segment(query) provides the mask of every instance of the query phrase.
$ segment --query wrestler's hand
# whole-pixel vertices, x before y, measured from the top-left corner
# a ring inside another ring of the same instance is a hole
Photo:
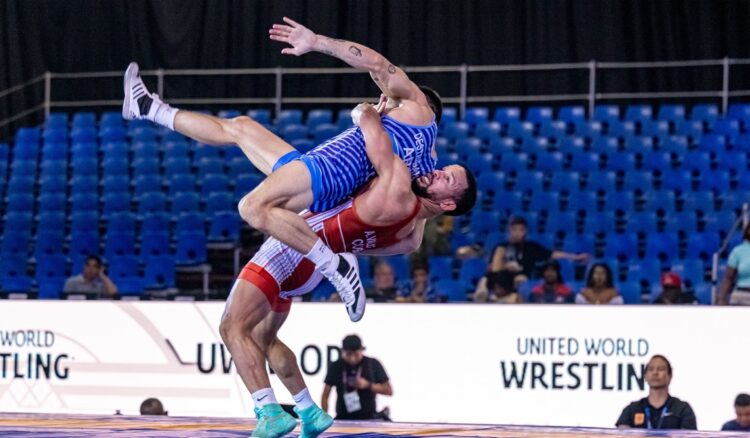
[[[357,126],[361,126],[361,122],[364,117],[369,117],[374,116],[379,118],[379,114],[374,106],[368,103],[361,103],[356,107],[352,110],[351,115],[353,123]]]
[[[269,31],[269,35],[270,39],[290,44],[292,48],[285,48],[280,52],[283,54],[299,56],[312,51],[317,39],[317,35],[309,29],[287,17],[283,17],[283,21],[288,24],[274,24]]]

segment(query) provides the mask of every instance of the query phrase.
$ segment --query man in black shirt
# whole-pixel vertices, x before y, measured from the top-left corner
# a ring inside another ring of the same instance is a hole
[[[735,405],[736,419],[728,422],[724,424],[721,430],[724,431],[741,431],[750,432],[750,395],[743,393],[737,396],[735,400]]]
[[[681,277],[675,273],[671,272],[664,272],[661,277],[662,293],[654,300],[654,304],[697,304],[698,301],[692,292],[684,291]]]
[[[377,413],[375,399],[375,394],[392,395],[392,389],[387,375],[381,363],[376,359],[364,356],[364,349],[361,339],[356,335],[350,335],[344,338],[342,347],[341,358],[329,366],[322,397],[321,406],[324,411],[328,411],[328,401],[332,387],[336,387],[337,396],[336,409],[336,419],[359,420],[369,420],[377,418]]]
[[[517,291],[517,285],[529,279],[538,277],[541,266],[551,259],[567,259],[582,262],[588,261],[589,255],[584,253],[574,254],[561,251],[553,251],[536,242],[526,240],[528,229],[526,219],[515,215],[509,220],[508,229],[508,241],[500,244],[494,250],[491,262],[490,270],[494,275],[498,285],[508,292]]]
[[[692,409],[688,403],[670,395],[668,390],[672,375],[671,363],[662,355],[654,355],[647,364],[645,379],[650,388],[648,397],[631,403],[623,411],[616,423],[619,428],[672,429],[697,429],[696,418]]]

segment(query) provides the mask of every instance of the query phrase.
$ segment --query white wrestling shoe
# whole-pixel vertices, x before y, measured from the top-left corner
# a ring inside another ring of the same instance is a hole
[[[155,108],[151,108],[156,104],[163,104],[158,95],[154,93],[150,93],[141,79],[139,72],[139,67],[137,63],[131,61],[125,73],[123,85],[124,89],[124,97],[122,109],[122,117],[126,120],[154,120]]]
[[[356,322],[362,319],[364,314],[366,301],[365,290],[360,279],[358,263],[356,257],[350,253],[344,253],[340,254],[335,254],[339,262],[336,271],[331,274],[327,277],[335,287],[345,305],[351,321]]]

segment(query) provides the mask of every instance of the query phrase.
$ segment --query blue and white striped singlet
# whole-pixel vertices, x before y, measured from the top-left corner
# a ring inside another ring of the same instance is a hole
[[[314,200],[309,210],[316,213],[328,210],[340,204],[355,193],[367,182],[375,176],[375,170],[366,153],[364,137],[359,127],[353,127],[302,155],[299,159],[305,163],[311,174]],[[435,168],[437,160],[432,157],[432,151],[437,135],[437,126],[434,120],[428,125],[420,126],[406,124],[384,115],[381,120],[384,127],[391,137],[393,150],[407,166],[413,178],[432,172]]]

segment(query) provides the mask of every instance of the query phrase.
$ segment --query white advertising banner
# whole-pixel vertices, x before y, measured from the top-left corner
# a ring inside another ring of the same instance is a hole
[[[631,306],[541,306],[369,304],[364,320],[351,324],[341,303],[294,303],[290,316],[278,336],[295,352],[312,395],[319,401],[329,360],[338,359],[338,347],[345,334],[356,333],[362,337],[368,355],[379,359],[390,376],[394,397],[379,397],[380,406],[388,405],[395,421],[588,426],[611,427],[627,403],[645,396],[648,388],[643,379],[645,363],[652,354],[664,354],[675,368],[670,392],[693,405],[700,429],[716,430],[733,415],[733,400],[738,392],[750,392],[750,345],[747,340],[749,310],[738,308]],[[142,302],[42,302],[6,301],[0,303],[0,411],[110,414],[118,410],[125,414],[137,414],[142,399],[160,397],[171,415],[230,416],[253,415],[251,401],[217,332],[224,303]],[[278,400],[289,403],[293,400],[275,376],[271,377]],[[335,390],[329,402],[335,407]]]

